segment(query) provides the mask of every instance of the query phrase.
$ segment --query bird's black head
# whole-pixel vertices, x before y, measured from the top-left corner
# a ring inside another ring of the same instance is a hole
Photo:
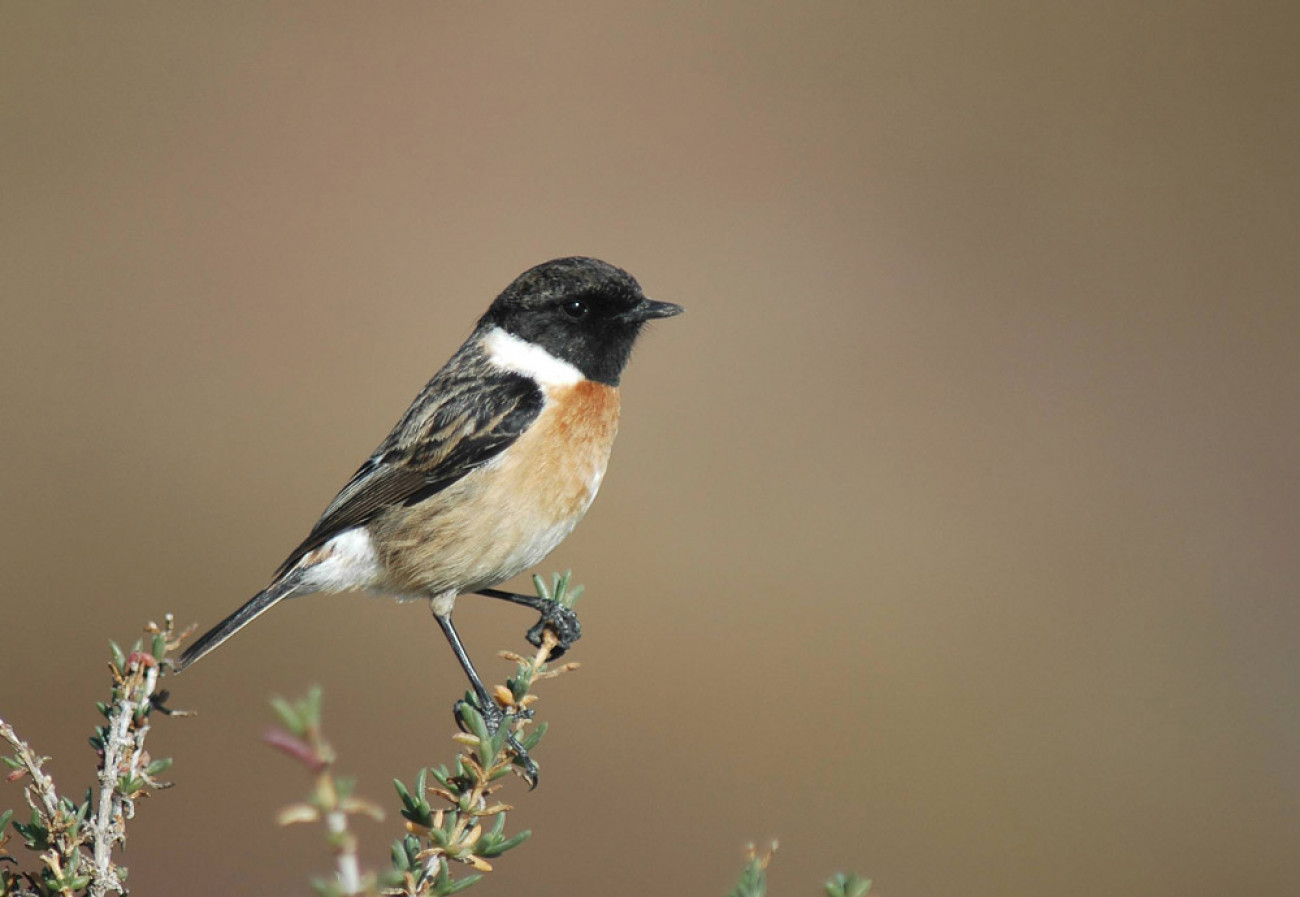
[[[586,378],[616,386],[641,328],[647,320],[675,315],[684,310],[678,305],[646,299],[635,279],[619,268],[594,258],[573,257],[549,261],[524,272],[497,298],[480,322],[480,326],[495,326],[540,347],[552,355],[575,366]]]

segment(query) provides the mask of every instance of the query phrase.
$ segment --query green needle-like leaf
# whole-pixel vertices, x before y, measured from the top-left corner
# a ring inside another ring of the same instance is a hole
[[[305,730],[302,719],[298,711],[290,702],[278,696],[271,698],[272,708],[284,726],[294,735],[301,737]]]
[[[450,882],[447,887],[439,892],[441,895],[451,895],[466,889],[479,881],[483,875],[475,873],[466,876],[459,880]]]
[[[866,897],[871,887],[871,880],[861,878],[854,873],[847,875],[838,873],[826,883],[825,890],[828,897]]]
[[[497,857],[518,846],[528,839],[531,835],[531,830],[524,830],[507,839],[502,840],[488,848],[477,851],[479,855],[488,858]]]

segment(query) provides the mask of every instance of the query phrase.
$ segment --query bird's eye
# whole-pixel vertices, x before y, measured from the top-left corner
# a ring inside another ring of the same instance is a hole
[[[562,312],[570,319],[576,321],[581,320],[586,317],[589,312],[589,306],[584,302],[580,300],[571,300],[566,302],[562,306]]]

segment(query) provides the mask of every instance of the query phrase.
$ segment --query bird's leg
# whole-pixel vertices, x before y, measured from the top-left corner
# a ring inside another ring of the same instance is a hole
[[[449,615],[440,614],[435,611],[434,616],[447,639],[458,661],[468,678],[475,695],[489,734],[495,734],[502,725],[509,727],[515,715],[506,713],[489,694],[467,653]],[[531,788],[536,788],[539,776],[538,767],[511,730],[506,738],[506,743]],[[457,718],[459,725],[459,712]]]
[[[532,595],[514,593],[492,588],[478,590],[477,594],[525,606],[539,612],[541,616],[538,622],[528,630],[526,636],[529,642],[536,647],[542,647],[543,631],[548,628],[556,635],[557,645],[550,653],[548,660],[558,659],[581,637],[582,631],[576,612],[556,601]]]

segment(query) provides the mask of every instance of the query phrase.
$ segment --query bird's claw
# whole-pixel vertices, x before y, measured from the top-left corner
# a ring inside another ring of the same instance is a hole
[[[482,718],[488,734],[494,737],[504,725],[507,729],[505,741],[506,747],[512,755],[512,763],[518,773],[528,784],[530,790],[535,789],[539,781],[539,768],[511,730],[511,723],[517,719],[532,719],[533,711],[526,709],[506,713],[495,701],[488,700],[486,709],[465,699],[456,701],[454,712],[458,727],[467,734],[473,734],[466,725],[464,714],[465,708],[472,707]]]
[[[556,645],[551,650],[547,660],[555,660],[563,656],[574,643],[581,638],[582,632],[581,626],[575,611],[555,601],[546,601],[544,607],[539,608],[541,616],[536,624],[527,631],[526,638],[535,647],[542,647],[545,631],[549,629],[555,637]]]

